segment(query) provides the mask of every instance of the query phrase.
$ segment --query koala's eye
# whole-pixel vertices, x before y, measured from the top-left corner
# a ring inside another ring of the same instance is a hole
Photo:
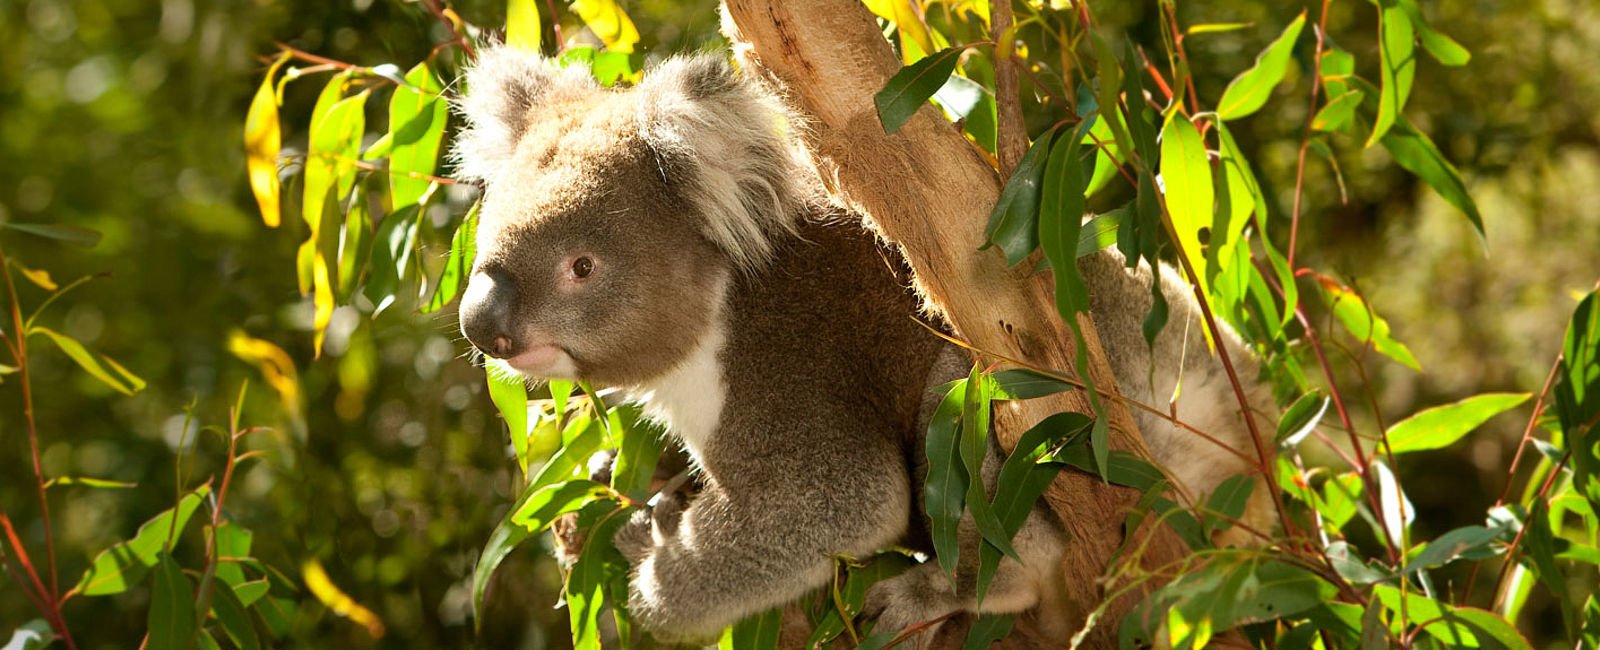
[[[593,260],[587,256],[581,256],[574,260],[571,267],[572,276],[578,279],[586,279],[593,273],[595,265]]]

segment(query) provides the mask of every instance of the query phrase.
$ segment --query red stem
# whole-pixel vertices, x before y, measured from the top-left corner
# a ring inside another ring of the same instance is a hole
[[[12,350],[18,371],[22,394],[24,418],[27,426],[32,465],[36,480],[37,496],[44,528],[48,565],[50,572],[50,589],[47,593],[49,602],[55,602],[59,594],[53,539],[52,527],[43,474],[27,355],[27,336],[15,286],[10,273],[9,263],[3,247],[0,247],[0,275],[4,276],[12,317],[15,340]]]
[[[1321,82],[1321,61],[1325,43],[1325,36],[1329,4],[1329,0],[1323,0],[1319,22],[1316,32],[1316,46],[1313,59],[1313,73],[1310,102],[1299,150],[1291,222],[1291,227],[1287,258],[1288,267],[1294,269],[1299,218],[1301,213],[1301,203],[1305,164],[1311,136],[1312,125],[1316,112]]]

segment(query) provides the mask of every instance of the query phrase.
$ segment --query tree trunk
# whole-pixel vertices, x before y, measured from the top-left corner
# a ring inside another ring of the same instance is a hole
[[[728,31],[736,34],[736,55],[771,74],[789,101],[812,121],[804,132],[829,190],[865,215],[881,236],[900,245],[916,274],[921,292],[965,340],[979,349],[1074,373],[1075,350],[1070,328],[1057,316],[1049,274],[1029,274],[1031,263],[1009,270],[999,249],[980,251],[984,226],[1001,188],[995,172],[937,109],[927,105],[893,136],[883,133],[872,98],[901,66],[873,17],[858,0],[726,0]],[[1101,578],[1123,538],[1122,521],[1140,495],[1082,473],[1066,470],[1044,496],[1063,522],[1070,540],[1061,576],[1076,609],[1074,626],[1106,596]],[[996,410],[999,437],[1008,450],[1031,425],[1058,411],[1093,413],[1085,392],[1071,391],[1050,397],[1014,402]],[[1126,407],[1108,398],[1102,401],[1111,420],[1112,447],[1148,456]],[[1081,318],[1091,374],[1099,387],[1116,386],[1090,319]],[[1164,526],[1144,551],[1144,567],[1155,568],[1182,556],[1182,543]],[[1089,638],[1088,648],[1114,645],[1116,623],[1133,601],[1130,596],[1116,602]]]

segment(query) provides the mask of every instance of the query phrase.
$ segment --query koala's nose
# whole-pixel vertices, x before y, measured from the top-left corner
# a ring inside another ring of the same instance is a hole
[[[462,331],[472,345],[489,356],[502,359],[516,356],[523,344],[516,335],[512,317],[516,296],[514,281],[507,273],[496,269],[486,269],[473,274],[462,299],[459,312]]]

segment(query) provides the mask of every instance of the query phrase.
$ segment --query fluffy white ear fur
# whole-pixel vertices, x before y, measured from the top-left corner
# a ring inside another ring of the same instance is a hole
[[[659,157],[668,178],[700,214],[706,236],[726,253],[737,268],[747,271],[757,268],[772,255],[774,238],[795,234],[809,199],[808,171],[799,149],[786,132],[796,125],[777,99],[736,74],[720,55],[702,54],[671,58],[648,72],[639,86],[639,131]]]
[[[466,125],[450,150],[457,178],[493,184],[510,162],[533,115],[533,109],[542,102],[564,94],[592,92],[599,88],[585,64],[575,63],[561,69],[545,58],[508,46],[481,49],[474,64],[465,74],[466,94],[458,101],[457,109],[466,118]]]

